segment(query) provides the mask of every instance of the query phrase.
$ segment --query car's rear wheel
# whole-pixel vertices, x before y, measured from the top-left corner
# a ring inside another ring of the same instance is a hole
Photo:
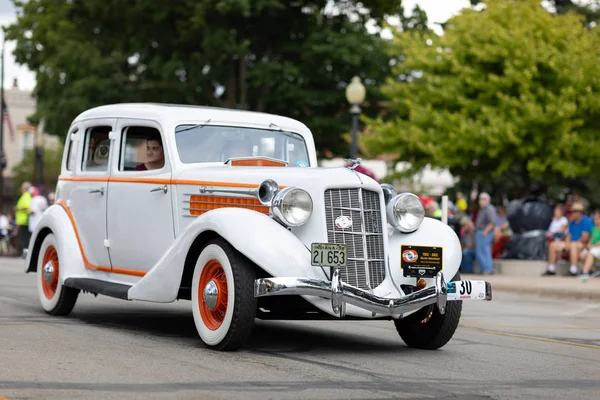
[[[50,233],[44,238],[38,254],[37,271],[37,286],[38,294],[42,307],[46,313],[59,316],[66,316],[71,312],[78,298],[79,290],[63,286],[60,281],[61,269],[60,260],[57,243],[54,234]]]
[[[445,313],[441,314],[436,304],[428,306],[405,318],[394,321],[398,334],[408,346],[421,349],[428,349],[432,350],[440,348],[447,344],[454,334],[458,326],[462,310],[462,301],[448,301],[446,304]],[[458,273],[451,281],[461,280]]]
[[[215,239],[207,244],[198,257],[194,271],[192,283],[192,300],[193,316],[198,333],[205,344],[209,347],[218,350],[237,350],[243,345],[251,333],[254,323],[257,302],[253,292],[256,273],[251,263],[231,246],[228,242],[222,239]]]

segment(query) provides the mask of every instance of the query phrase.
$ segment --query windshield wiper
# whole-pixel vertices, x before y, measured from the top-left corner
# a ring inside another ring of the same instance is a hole
[[[209,119],[202,123],[183,129],[177,131],[174,133],[178,133],[190,130],[197,128],[201,128],[207,125],[211,120],[211,118],[209,118]]]

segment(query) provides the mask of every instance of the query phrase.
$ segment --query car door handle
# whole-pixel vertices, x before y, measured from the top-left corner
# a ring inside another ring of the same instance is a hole
[[[150,192],[155,192],[162,191],[166,194],[168,190],[168,189],[167,185],[162,185],[164,186],[157,187],[153,189],[150,190]]]
[[[104,188],[100,187],[102,188],[91,190],[88,192],[91,194],[96,193],[100,193],[102,196],[104,193]]]

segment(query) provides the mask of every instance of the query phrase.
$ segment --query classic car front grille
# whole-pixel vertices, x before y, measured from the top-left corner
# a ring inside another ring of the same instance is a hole
[[[380,285],[385,277],[385,266],[382,218],[380,210],[380,201],[378,193],[360,188],[354,189],[330,189],[325,191],[325,207],[328,242],[338,244],[343,243],[347,245],[348,253],[348,264],[346,269],[340,269],[340,274],[343,281],[351,285],[364,289],[374,288]],[[335,221],[340,216],[350,217],[352,221],[352,226],[345,229],[336,226]]]

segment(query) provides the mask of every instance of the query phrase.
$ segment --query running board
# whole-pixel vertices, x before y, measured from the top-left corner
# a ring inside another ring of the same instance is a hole
[[[100,294],[111,297],[128,300],[128,290],[133,286],[129,285],[109,282],[95,279],[85,278],[67,278],[64,283],[64,286],[86,291],[96,294]]]

